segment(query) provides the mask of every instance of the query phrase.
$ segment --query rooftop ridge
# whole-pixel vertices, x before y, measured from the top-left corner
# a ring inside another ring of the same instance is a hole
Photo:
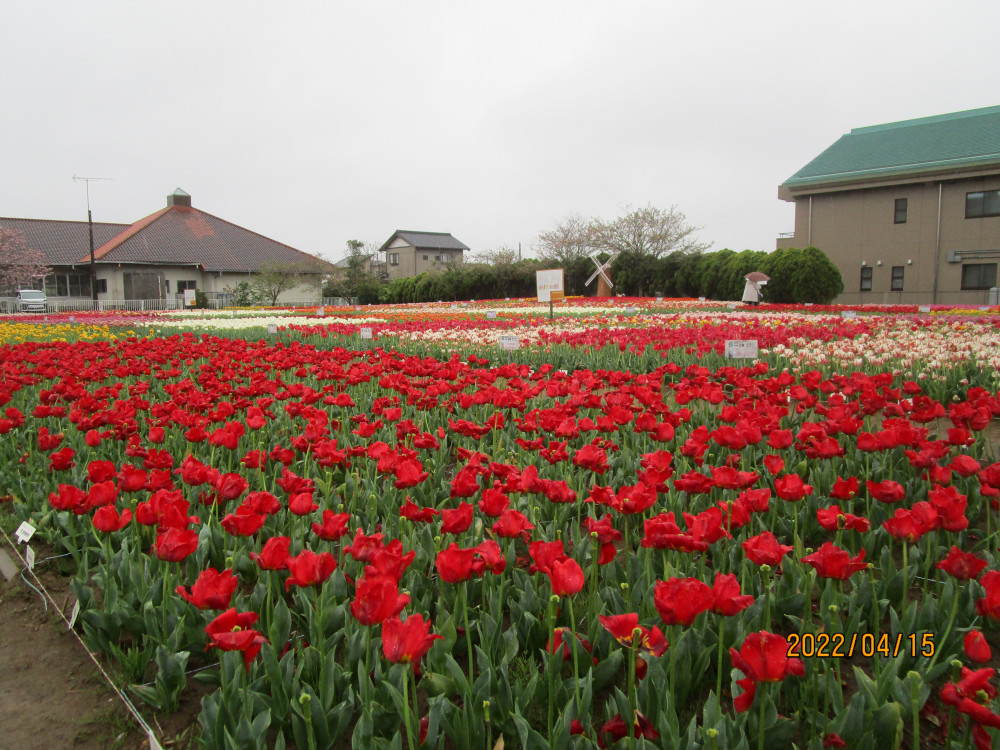
[[[1000,105],[967,110],[906,120],[854,128],[850,129],[850,134],[857,134],[869,132],[878,132],[882,131],[949,121],[973,117],[992,115],[1000,115]]]

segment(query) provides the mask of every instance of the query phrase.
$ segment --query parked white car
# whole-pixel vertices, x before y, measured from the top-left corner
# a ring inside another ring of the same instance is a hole
[[[17,293],[17,309],[23,312],[47,312],[47,299],[44,291],[32,290],[19,290]]]

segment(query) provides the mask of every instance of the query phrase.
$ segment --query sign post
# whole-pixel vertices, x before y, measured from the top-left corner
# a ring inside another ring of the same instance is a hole
[[[537,298],[538,302],[548,302],[550,306],[550,320],[553,316],[553,301],[564,298],[564,270],[560,268],[558,269],[546,269],[536,271],[536,278]]]

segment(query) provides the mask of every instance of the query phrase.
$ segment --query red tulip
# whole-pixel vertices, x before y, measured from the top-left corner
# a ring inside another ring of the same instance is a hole
[[[514,538],[526,535],[529,531],[535,529],[534,525],[530,523],[525,515],[519,511],[509,508],[502,511],[497,522],[494,523],[491,528],[494,534],[500,537],[507,538]]]
[[[321,584],[327,580],[336,568],[336,562],[331,553],[325,552],[317,554],[308,549],[295,556],[289,556],[286,561],[287,567],[291,574],[285,583],[286,591],[293,585],[304,587],[312,586]]]
[[[992,651],[982,632],[974,629],[969,631],[964,639],[964,650],[967,657],[974,661],[981,663],[986,663],[990,661],[992,657]]]
[[[805,677],[804,665],[800,658],[788,658],[789,645],[783,636],[765,631],[748,634],[738,652],[735,648],[730,648],[730,654],[733,666],[746,676],[737,682],[745,691],[739,696],[734,698],[735,711],[742,712],[748,710],[754,701],[757,682],[779,682],[791,675]]]
[[[905,489],[898,483],[891,480],[886,480],[879,482],[874,482],[867,479],[866,484],[868,492],[873,498],[881,502],[890,503],[899,501],[905,497]]]
[[[979,582],[983,586],[986,596],[976,602],[977,611],[980,615],[992,617],[995,620],[1000,620],[1000,571],[991,570],[983,574]]]
[[[838,505],[833,505],[828,508],[822,509],[817,509],[816,516],[821,527],[829,531],[836,531],[842,528],[855,531],[866,532],[870,529],[870,521],[866,518],[843,512]]]
[[[615,639],[619,643],[625,646],[638,648],[645,653],[658,657],[665,653],[669,645],[658,627],[648,629],[638,624],[638,613],[627,613],[621,615],[599,616],[599,622]]]
[[[485,565],[482,559],[477,559],[475,548],[463,549],[452,543],[449,547],[441,551],[437,555],[435,563],[438,573],[445,582],[456,583],[483,575]]]
[[[127,508],[122,511],[120,515],[117,509],[112,505],[105,505],[97,510],[94,515],[92,521],[94,527],[99,531],[106,533],[118,531],[125,527],[133,519],[133,511]]]
[[[283,536],[276,536],[267,540],[260,553],[249,552],[251,559],[255,560],[261,570],[284,570],[288,567],[287,563],[289,558],[290,538]]]
[[[963,552],[953,545],[946,558],[936,564],[935,568],[943,570],[953,577],[959,580],[969,580],[977,577],[989,563],[972,553]]]
[[[398,583],[394,578],[387,576],[377,576],[371,577],[365,576],[358,581],[355,592],[355,597],[351,604],[351,611],[354,617],[363,625],[374,625],[398,614],[410,600],[409,594],[400,594],[398,590]]]
[[[238,579],[230,569],[219,572],[212,567],[200,573],[195,583],[189,591],[180,585],[174,590],[187,601],[202,610],[213,609],[227,609],[230,605],[232,597],[239,583]]]
[[[258,620],[258,615],[253,612],[237,613],[235,608],[231,608],[218,616],[207,626],[205,630],[211,640],[206,650],[215,647],[225,651],[243,651],[245,665],[248,672],[250,662],[257,656],[263,643],[267,642],[266,638],[258,632],[250,628]]]
[[[233,513],[227,514],[220,522],[225,531],[233,536],[244,537],[251,536],[261,529],[267,519],[266,515],[253,512],[242,505]]]
[[[154,547],[155,553],[159,559],[170,562],[178,562],[184,559],[197,549],[199,538],[197,531],[184,528],[169,528],[158,534]]]
[[[863,562],[866,553],[863,548],[856,557],[851,558],[848,552],[827,541],[815,552],[802,558],[802,560],[816,569],[820,577],[845,580],[856,572],[866,568],[867,564]]]
[[[430,633],[431,621],[424,621],[421,614],[410,615],[404,622],[394,616],[385,620],[382,625],[382,635],[383,653],[388,660],[395,663],[408,663],[419,661],[428,651],[435,640],[444,638],[443,636]]]
[[[335,541],[348,534],[347,524],[350,519],[350,513],[334,513],[332,510],[326,509],[322,513],[322,523],[312,523],[312,532],[322,539],[328,541]]]
[[[582,568],[574,559],[568,557],[564,559],[553,562],[548,572],[553,593],[559,596],[572,596],[579,592],[584,584],[584,574]]]
[[[89,481],[93,483],[99,483],[116,478],[117,471],[113,462],[104,460],[95,460],[88,463],[87,473]]]
[[[459,534],[465,532],[471,525],[473,518],[473,508],[472,504],[463,502],[455,509],[443,509],[440,511],[442,520],[441,529],[441,533],[446,533]]]
[[[654,605],[667,625],[681,624],[689,627],[698,615],[708,610],[713,604],[715,600],[712,588],[697,578],[671,578],[666,581],[657,581],[654,586]]]
[[[752,537],[741,543],[742,547],[747,558],[757,565],[768,565],[773,567],[779,564],[783,556],[793,549],[793,546],[783,545],[778,542],[774,534],[768,530],[757,536]]]
[[[714,600],[710,610],[724,616],[732,616],[745,609],[753,603],[754,599],[752,595],[742,595],[739,583],[734,573],[723,574],[717,570],[712,589]]]
[[[775,479],[775,489],[777,496],[785,500],[795,502],[803,499],[804,497],[812,495],[813,491],[813,486],[804,483],[800,476],[796,474],[789,474]]]

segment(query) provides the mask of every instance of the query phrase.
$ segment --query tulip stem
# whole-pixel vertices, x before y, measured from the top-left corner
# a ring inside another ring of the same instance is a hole
[[[555,630],[555,619],[556,615],[554,603],[550,597],[548,608],[549,634],[549,660],[547,666],[548,707],[547,724],[549,737],[553,736],[554,717],[555,667],[552,662],[557,658],[556,654],[554,630]]]
[[[759,701],[758,716],[758,741],[757,746],[758,750],[763,750],[765,735],[764,731],[765,713],[765,684],[758,684],[758,697]]]
[[[465,637],[468,655],[468,677],[470,692],[473,685],[473,669],[474,659],[468,613],[467,581],[462,581],[461,590],[461,596],[463,613],[465,630]]]
[[[949,620],[932,658],[927,668],[927,674],[932,670],[940,653],[944,652],[946,643],[951,634],[957,615],[959,604],[959,594],[957,587],[952,598],[952,605]]]
[[[580,685],[580,681],[577,651],[579,644],[576,632],[576,625],[572,597],[567,597],[567,603],[571,626],[572,638],[571,642],[572,646],[572,654],[574,674],[576,701],[576,707],[577,717],[579,718],[581,714],[582,701]]]
[[[902,553],[903,559],[903,587],[901,607],[905,609],[908,590],[908,542],[904,540]]]
[[[721,697],[722,673],[724,650],[724,642],[723,638],[725,623],[721,620],[718,635],[719,642],[717,654],[717,670],[716,693],[721,710]]]
[[[638,628],[632,632],[632,642],[628,650],[628,701],[633,715],[626,720],[628,743],[631,749],[634,745],[634,732],[632,726],[634,719],[637,700],[635,682],[636,652],[637,648],[636,641],[638,637]]]
[[[403,663],[404,670],[403,675],[403,695],[405,711],[404,715],[404,719],[409,749],[414,750],[414,735],[412,725],[412,720],[408,694],[409,679],[406,671],[412,672],[412,665],[409,663]],[[416,692],[414,688],[414,698]]]

